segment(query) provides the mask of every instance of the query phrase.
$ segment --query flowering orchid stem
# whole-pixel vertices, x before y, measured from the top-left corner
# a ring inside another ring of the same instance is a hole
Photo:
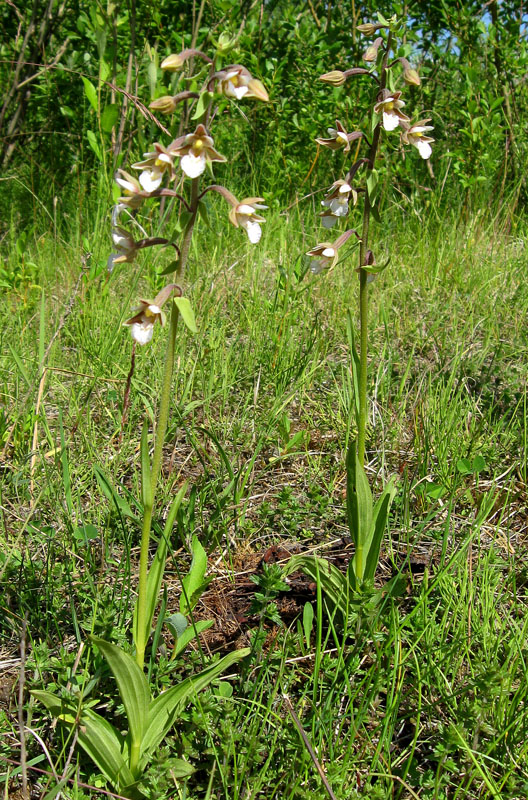
[[[142,528],[140,557],[138,595],[137,604],[137,626],[136,659],[138,665],[143,669],[145,652],[148,636],[146,629],[147,601],[147,584],[150,538],[155,494],[158,480],[160,475],[164,441],[167,427],[171,394],[171,390],[179,312],[177,306],[172,302],[172,307],[162,387],[151,470],[151,483],[150,504],[145,504]]]
[[[367,414],[367,370],[368,340],[368,272],[363,268],[367,263],[368,242],[370,222],[371,206],[369,195],[367,190],[364,203],[362,232],[359,257],[360,295],[359,299],[360,315],[360,357],[359,380],[359,407],[357,453],[359,462],[363,467],[365,456],[365,449]],[[371,173],[375,165],[381,129],[381,125],[379,121],[375,128],[370,146],[368,158],[369,165],[367,175]],[[384,57],[381,65],[379,86],[382,91],[386,87],[387,64],[391,46],[391,34],[389,33]]]
[[[179,312],[173,301],[172,307],[163,378],[151,470],[151,482],[150,503],[145,505],[144,510],[141,539],[138,594],[137,605],[137,621],[136,662],[140,668],[144,669],[145,651],[150,632],[146,630],[147,608],[147,584],[150,538],[155,496],[161,469],[164,442],[167,428],[170,403]],[[192,215],[186,227],[179,260],[178,277],[181,282],[184,274],[198,208],[198,194],[199,178],[192,180],[190,206]]]

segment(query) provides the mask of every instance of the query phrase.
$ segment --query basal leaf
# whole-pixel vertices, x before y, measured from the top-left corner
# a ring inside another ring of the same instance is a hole
[[[197,675],[190,677],[158,696],[151,702],[147,729],[142,742],[140,767],[144,766],[152,753],[159,745],[170,729],[185,706],[195,694],[205,688],[216,678],[232,665],[246,656],[250,653],[250,648],[243,648],[227,655],[218,661],[210,665]]]
[[[151,698],[149,688],[146,677],[132,656],[126,653],[116,645],[98,637],[90,636],[91,640],[99,649],[105,657],[116,680],[121,698],[123,702],[129,726],[130,734],[133,742],[140,743],[148,722],[149,707]]]
[[[370,537],[365,544],[366,562],[363,577],[363,581],[373,581],[375,572],[379,559],[381,544],[386,526],[389,509],[396,492],[394,485],[391,480],[387,486],[376,504],[374,511]]]
[[[46,706],[53,716],[61,722],[71,728],[76,727],[78,734],[78,742],[108,781],[116,788],[133,784],[134,778],[123,756],[124,738],[105,718],[88,708],[81,708],[80,714],[76,704],[62,700],[51,693],[40,690],[34,690],[30,693]]]
[[[187,483],[184,483],[173,500],[165,523],[164,530],[159,542],[157,550],[150,567],[147,579],[147,611],[145,619],[145,629],[142,640],[146,643],[150,635],[155,611],[158,604],[165,567],[167,548],[170,541],[174,522],[187,488]],[[139,642],[137,627],[137,603],[134,608],[133,621],[133,637],[135,642]]]

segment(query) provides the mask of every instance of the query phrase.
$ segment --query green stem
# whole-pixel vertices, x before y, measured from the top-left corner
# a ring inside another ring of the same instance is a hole
[[[131,741],[129,769],[135,778],[138,772],[141,742]]]
[[[359,300],[360,312],[360,358],[359,381],[359,409],[357,453],[360,464],[364,464],[367,413],[367,366],[368,344],[368,273],[362,268],[360,274],[360,296]],[[360,266],[365,264],[365,260],[367,249],[370,218],[370,203],[367,195],[365,200],[362,233],[360,248]]]
[[[360,294],[359,298],[360,316],[360,342],[359,397],[359,407],[357,453],[360,464],[364,465],[367,415],[367,400],[368,312],[368,273],[362,268],[366,263],[366,258],[368,247],[371,207],[368,191],[366,193],[363,214],[363,222],[359,258]],[[367,175],[367,179],[374,168],[378,148],[382,122],[378,122],[374,130],[372,141],[368,156],[370,165]],[[386,87],[387,67],[391,44],[391,36],[389,32],[385,54],[380,71],[380,86],[378,92]]]
[[[142,527],[140,553],[138,596],[136,610],[136,663],[143,670],[145,651],[150,632],[146,630],[148,597],[147,592],[148,567],[150,538],[156,489],[160,474],[164,444],[169,414],[179,312],[177,307],[173,301],[165,360],[163,380],[156,429],[151,471],[151,503],[145,505]],[[199,179],[193,179],[191,189],[191,199],[190,206],[192,215],[186,227],[179,260],[178,279],[183,279],[198,208],[198,197]]]

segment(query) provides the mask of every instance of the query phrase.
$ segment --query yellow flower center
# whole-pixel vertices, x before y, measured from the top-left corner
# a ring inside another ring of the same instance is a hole
[[[389,111],[393,110],[394,106],[394,102],[393,101],[389,101],[384,104],[384,109],[385,111]]]
[[[195,152],[199,153],[203,150],[204,146],[204,143],[202,139],[196,139],[192,147]]]

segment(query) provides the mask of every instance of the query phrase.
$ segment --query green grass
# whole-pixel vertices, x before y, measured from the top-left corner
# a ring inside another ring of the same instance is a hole
[[[382,553],[377,585],[401,571],[406,581],[403,595],[364,612],[362,624],[344,633],[323,614],[323,598],[306,587],[300,604],[311,598],[316,613],[309,643],[299,621],[278,628],[257,615],[240,625],[228,611],[235,598],[253,597],[248,574],[263,575],[258,561],[272,544],[327,553],[337,539],[343,560],[349,557],[344,501],[344,453],[352,428],[348,314],[357,319],[356,255],[329,274],[311,277],[301,256],[317,239],[295,211],[268,219],[260,248],[250,248],[240,232],[227,229],[212,207],[212,232],[200,231],[186,281],[200,327],[197,337],[181,332],[158,518],[185,479],[192,488],[175,528],[167,577],[169,611],[178,608],[178,573],[187,565],[191,534],[196,533],[208,551],[213,582],[199,613],[215,615],[217,639],[177,660],[176,674],[188,674],[212,650],[252,644],[253,655],[240,671],[231,674],[232,697],[217,686],[197,698],[159,756],[186,755],[198,770],[185,784],[175,784],[159,765],[153,773],[153,796],[242,800],[321,798],[325,790],[281,696],[288,693],[337,798],[519,799],[528,795],[527,575],[525,519],[527,469],[526,330],[528,295],[525,278],[526,231],[522,224],[508,234],[482,213],[463,223],[458,215],[429,221],[393,208],[375,255],[391,254],[391,265],[371,287],[368,474],[376,491],[392,473],[399,475],[399,487]],[[121,325],[139,293],[151,295],[159,285],[155,270],[168,255],[140,256],[140,267],[125,265],[108,278],[96,268],[105,262],[106,241],[98,233],[87,244],[94,252],[81,281],[79,237],[43,237],[7,252],[5,263],[14,277],[4,292],[0,384],[1,498],[1,643],[6,685],[16,679],[21,623],[27,614],[27,688],[81,686],[95,675],[90,697],[106,696],[109,716],[122,713],[100,657],[87,647],[74,671],[76,654],[90,632],[124,643],[129,637],[130,611],[137,583],[140,428],[145,415],[154,421],[163,365],[164,333],[157,329],[154,344],[138,351],[128,419],[120,445],[121,401],[130,363],[131,339]],[[97,796],[81,783],[105,788],[86,759],[36,704],[26,699],[27,724],[45,741],[56,774],[68,776],[68,797]],[[4,755],[17,761],[19,736],[14,700],[0,709]],[[151,668],[151,681],[158,689],[171,684],[173,668],[162,652]],[[95,467],[102,469],[131,510],[108,501],[95,477]],[[28,733],[28,759],[50,772],[41,743]],[[57,782],[30,772],[37,796],[44,796]],[[460,461],[483,457],[485,468],[471,475]],[[39,362],[46,352],[46,373],[40,382]]]

